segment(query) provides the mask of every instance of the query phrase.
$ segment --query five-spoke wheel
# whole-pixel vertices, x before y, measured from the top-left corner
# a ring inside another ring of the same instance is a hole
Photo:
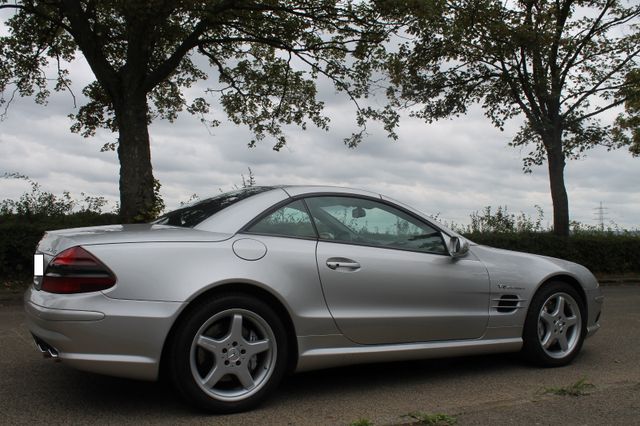
[[[172,377],[179,390],[189,399],[201,407],[214,412],[225,413],[245,410],[258,404],[267,394],[270,388],[277,385],[283,374],[286,363],[286,333],[279,318],[268,306],[256,299],[242,295],[226,295],[199,305],[185,319],[180,325],[173,343]]]
[[[532,300],[527,316],[523,333],[524,341],[523,351],[527,357],[538,364],[549,366],[559,366],[568,364],[578,353],[584,339],[584,319],[585,311],[582,300],[576,290],[568,284],[560,282],[552,282],[547,284],[538,291]]]

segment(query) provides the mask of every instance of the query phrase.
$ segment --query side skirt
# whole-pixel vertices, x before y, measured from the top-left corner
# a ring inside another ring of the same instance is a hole
[[[349,346],[353,344],[340,335],[332,336],[306,336],[298,338],[300,353],[296,372],[355,364],[435,358],[442,358],[458,356],[520,351],[523,343],[521,337],[484,340],[473,340],[399,344],[389,345],[371,345]]]

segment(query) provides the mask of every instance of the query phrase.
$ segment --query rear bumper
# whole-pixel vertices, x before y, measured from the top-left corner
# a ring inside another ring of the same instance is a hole
[[[25,307],[28,328],[36,339],[38,348],[46,347],[46,352],[55,354],[54,358],[78,369],[115,376],[148,380],[157,380],[162,349],[169,331],[182,306],[180,302],[159,302],[112,299],[99,292],[68,295],[60,295],[43,292],[30,288],[25,294]]]

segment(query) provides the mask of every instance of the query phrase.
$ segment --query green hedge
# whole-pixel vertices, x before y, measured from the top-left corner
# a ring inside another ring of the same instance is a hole
[[[102,214],[91,212],[80,212],[57,216],[49,216],[35,215],[31,216],[11,214],[0,215],[0,282],[23,281],[30,279],[33,272],[33,253],[45,231],[59,229],[102,225],[118,223],[118,216],[114,214]]]
[[[561,258],[579,263],[587,267],[594,273],[609,274],[640,273],[640,236],[629,234],[618,235],[607,233],[576,234],[567,239],[561,238],[549,233],[472,233],[465,235],[475,243],[501,248]],[[32,273],[33,251],[46,230],[102,225],[118,223],[118,216],[114,214],[102,214],[91,212],[81,212],[58,216],[29,216],[10,214],[0,215],[0,282],[29,280]]]
[[[630,234],[596,233],[575,234],[568,238],[562,238],[550,233],[473,233],[464,235],[476,243],[506,249],[532,253],[564,259],[581,264],[589,268],[594,273],[607,274],[640,273],[640,236]]]

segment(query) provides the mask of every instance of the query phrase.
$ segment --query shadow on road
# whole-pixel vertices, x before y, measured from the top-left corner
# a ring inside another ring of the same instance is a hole
[[[267,410],[279,405],[296,405],[311,396],[315,399],[331,399],[338,392],[347,398],[349,394],[360,392],[364,389],[384,388],[387,393],[397,387],[399,393],[409,386],[449,380],[462,377],[471,379],[476,375],[496,374],[506,375],[516,370],[530,368],[515,354],[498,354],[482,356],[359,365],[295,374],[286,378],[276,393],[263,407]],[[133,416],[149,412],[156,412],[161,406],[163,414],[181,416],[203,414],[185,403],[166,381],[155,383],[116,378],[73,370],[62,365],[45,364],[38,367],[41,372],[33,385],[40,389],[49,387],[53,378],[58,386],[64,387],[64,403],[95,412],[118,411],[121,416]],[[57,392],[47,396],[58,401]]]

